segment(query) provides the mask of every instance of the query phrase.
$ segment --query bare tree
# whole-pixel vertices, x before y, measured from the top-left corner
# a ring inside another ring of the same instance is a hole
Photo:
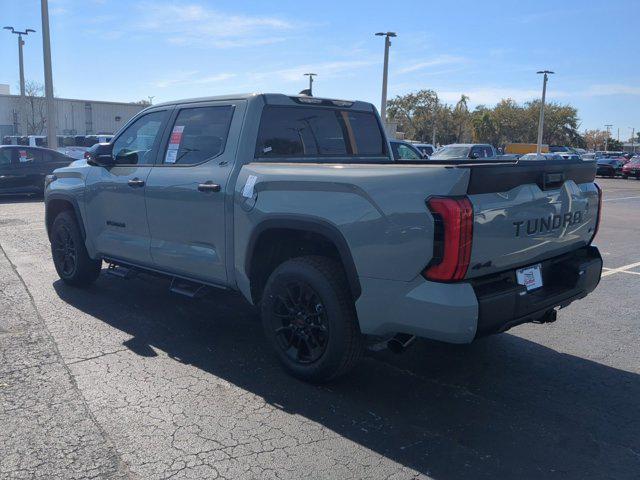
[[[21,108],[24,119],[25,117],[26,135],[40,135],[44,132],[46,124],[46,116],[45,112],[46,106],[44,96],[44,85],[35,81],[30,80],[25,83],[25,95],[21,102]]]

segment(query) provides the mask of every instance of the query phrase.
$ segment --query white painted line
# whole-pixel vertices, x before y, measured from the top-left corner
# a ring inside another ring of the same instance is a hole
[[[602,272],[602,277],[604,277],[617,273],[623,272],[628,273],[632,273],[630,272],[626,272],[626,271],[636,267],[640,266],[640,262],[636,262],[636,263],[629,264],[621,267],[611,269],[607,269],[603,274]],[[604,267],[603,270],[605,270]]]
[[[628,197],[621,197],[615,198],[603,199],[603,202],[614,201],[621,200],[640,199],[640,196],[630,196]]]

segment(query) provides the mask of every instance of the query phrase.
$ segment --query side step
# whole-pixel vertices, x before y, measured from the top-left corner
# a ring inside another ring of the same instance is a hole
[[[190,298],[201,298],[206,294],[208,287],[205,285],[175,277],[173,277],[171,281],[170,290],[171,292],[189,297]]]
[[[134,269],[117,265],[112,263],[109,263],[105,273],[124,279],[130,279],[134,277],[137,273]]]

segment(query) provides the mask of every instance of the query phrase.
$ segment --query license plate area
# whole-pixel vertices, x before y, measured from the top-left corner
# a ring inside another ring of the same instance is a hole
[[[541,264],[537,264],[527,267],[516,270],[516,277],[517,283],[526,287],[527,291],[531,291],[543,287],[542,268]]]

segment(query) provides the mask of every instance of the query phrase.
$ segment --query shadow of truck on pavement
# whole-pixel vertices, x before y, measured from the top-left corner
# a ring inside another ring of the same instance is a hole
[[[510,334],[486,338],[466,347],[419,340],[403,357],[386,352],[370,353],[353,373],[327,386],[314,386],[297,381],[283,372],[265,343],[256,313],[237,295],[215,291],[205,299],[193,301],[168,293],[166,280],[148,277],[123,280],[104,275],[88,290],[77,290],[58,281],[53,284],[58,296],[68,304],[133,337],[123,343],[138,355],[153,356],[158,348],[177,361],[194,366],[261,397],[274,406],[310,420],[389,459],[437,479],[450,480],[471,478],[566,479],[638,478],[640,471],[640,376],[560,352]]]

